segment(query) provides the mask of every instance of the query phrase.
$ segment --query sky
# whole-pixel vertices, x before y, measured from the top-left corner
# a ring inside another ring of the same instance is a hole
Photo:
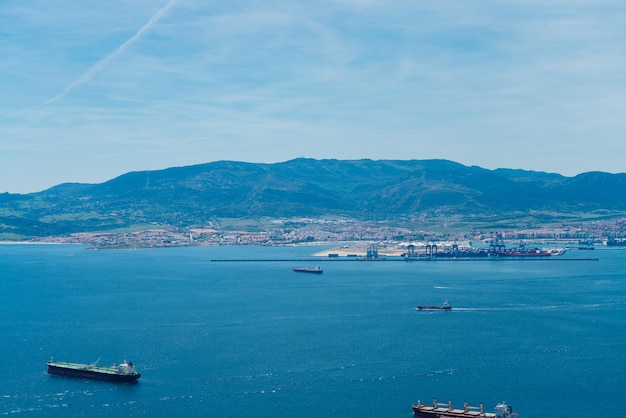
[[[0,20],[0,192],[23,193],[37,192],[64,182],[100,183],[131,171],[153,170],[227,160],[272,164],[302,157],[320,159],[445,159],[489,169],[510,168],[550,172],[571,176],[590,171],[626,172],[626,3],[622,0],[443,0],[262,0],[2,0]]]

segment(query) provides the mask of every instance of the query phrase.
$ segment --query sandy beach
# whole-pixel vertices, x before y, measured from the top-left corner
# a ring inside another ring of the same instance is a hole
[[[368,250],[368,246],[343,246],[329,249],[317,252],[311,255],[318,257],[326,257],[332,254],[334,254],[339,257],[347,257],[351,256],[360,257],[366,257]],[[392,247],[377,247],[378,254],[382,256],[399,256],[407,250],[404,248]]]

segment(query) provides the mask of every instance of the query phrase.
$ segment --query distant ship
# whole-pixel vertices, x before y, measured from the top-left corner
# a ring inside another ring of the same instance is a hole
[[[565,252],[565,248],[557,248],[543,249],[535,247],[531,248],[527,247],[521,242],[518,247],[509,248],[500,242],[492,242],[489,249],[489,254],[493,256],[504,257],[521,257],[525,258],[534,257],[546,257],[563,255]]]
[[[296,272],[310,273],[317,274],[322,274],[323,272],[323,270],[319,267],[312,268],[306,267],[301,267],[297,268],[293,268],[293,271]]]
[[[438,403],[435,398],[432,405],[428,405],[419,403],[412,406],[415,416],[421,417],[438,418],[517,418],[518,414],[512,411],[512,408],[504,402],[497,404],[494,409],[494,413],[484,412],[482,404],[478,407],[470,406],[465,401],[463,409],[454,409],[451,402],[445,403]]]
[[[452,309],[452,307],[449,301],[445,301],[442,305],[438,306],[419,305],[417,306],[417,310],[444,310],[448,311]]]
[[[495,251],[493,254],[496,256],[505,257],[546,257],[558,255],[562,255],[565,250],[559,249],[549,249],[529,248],[519,247],[521,248],[504,249]]]
[[[609,237],[605,243],[608,246],[626,246],[626,238],[617,238]]]
[[[48,368],[47,373],[66,376],[108,381],[117,382],[136,382],[141,375],[140,373],[136,372],[133,363],[125,361],[118,366],[115,365],[107,367],[95,365],[98,362],[91,364],[84,364],[65,362],[59,362],[51,360],[46,363]]]

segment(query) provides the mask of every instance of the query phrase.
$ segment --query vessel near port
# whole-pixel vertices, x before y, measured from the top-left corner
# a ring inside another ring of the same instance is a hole
[[[297,272],[309,273],[318,274],[322,274],[323,272],[323,270],[319,267],[309,268],[311,267],[297,267],[292,269],[294,270],[292,271]]]
[[[416,309],[419,310],[443,310],[448,311],[452,309],[452,306],[450,302],[446,300],[442,305],[438,306],[422,305],[418,305]]]
[[[451,400],[446,403],[441,403],[434,399],[432,405],[421,404],[418,400],[418,403],[413,405],[414,415],[418,417],[443,418],[518,418],[518,414],[512,410],[512,407],[503,402],[496,405],[493,413],[489,412],[485,412],[482,403],[478,406],[471,406],[465,401],[462,409],[457,409],[453,408]]]
[[[522,242],[516,247],[507,247],[502,241],[492,241],[488,247],[472,247],[471,242],[469,247],[464,247],[454,244],[449,248],[442,247],[435,244],[429,244],[425,246],[423,251],[419,252],[416,250],[415,245],[409,245],[408,252],[400,254],[406,261],[419,260],[454,259],[463,259],[488,258],[492,259],[505,258],[519,258],[523,259],[536,258],[547,258],[553,256],[560,256],[566,253],[566,249],[557,247],[550,248],[528,247]]]
[[[99,366],[95,363],[89,364],[85,364],[65,362],[60,362],[51,360],[46,363],[48,368],[47,372],[51,374],[74,377],[108,381],[115,382],[136,382],[141,375],[140,373],[136,372],[133,363],[124,361],[122,364],[110,366]]]
[[[605,243],[608,246],[626,246],[626,238],[617,238],[609,237]]]

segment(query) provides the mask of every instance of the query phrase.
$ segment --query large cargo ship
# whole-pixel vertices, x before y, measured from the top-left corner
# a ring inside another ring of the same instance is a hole
[[[133,363],[124,361],[122,364],[107,367],[103,366],[99,366],[95,363],[91,364],[84,364],[65,362],[60,362],[51,360],[47,362],[48,373],[53,374],[66,376],[108,381],[117,382],[136,382],[141,375],[140,373],[136,372]]]
[[[495,241],[490,244],[489,251],[489,255],[500,257],[523,257],[527,258],[534,257],[546,257],[562,255],[566,252],[564,248],[549,248],[549,249],[534,247],[526,247],[525,243],[520,243],[518,247],[506,247],[501,241]]]
[[[494,251],[493,255],[501,257],[548,257],[557,255],[561,255],[564,251],[560,249],[550,249],[530,248],[521,247],[517,248],[505,249]]]
[[[446,403],[441,403],[434,399],[432,405],[421,404],[419,401],[412,406],[415,416],[429,418],[518,418],[518,414],[512,411],[512,408],[504,402],[497,404],[494,409],[493,413],[489,412],[485,412],[482,404],[477,407],[468,405],[465,401],[462,409],[454,409],[450,400]]]

